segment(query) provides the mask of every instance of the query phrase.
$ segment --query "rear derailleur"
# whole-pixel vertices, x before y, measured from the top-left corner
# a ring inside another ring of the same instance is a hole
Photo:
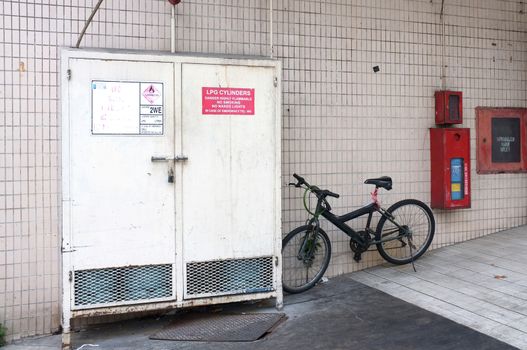
[[[357,262],[361,261],[361,256],[363,252],[367,251],[369,247],[371,241],[372,233],[371,233],[367,231],[358,231],[357,234],[363,239],[364,243],[362,245],[351,239],[350,240],[350,246],[351,250],[355,253],[353,259]]]

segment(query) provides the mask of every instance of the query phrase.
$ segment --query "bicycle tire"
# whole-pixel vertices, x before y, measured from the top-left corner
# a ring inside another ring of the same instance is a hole
[[[282,241],[282,282],[283,290],[292,294],[303,292],[313,287],[323,276],[329,264],[331,255],[331,244],[329,238],[325,232],[319,228],[316,234],[315,244],[321,241],[321,248],[320,253],[315,256],[312,264],[299,258],[299,252],[303,241],[306,234],[312,234],[314,227],[311,225],[303,225],[291,231]]]
[[[405,199],[394,204],[387,209],[397,223],[402,226],[408,226],[412,232],[410,239],[412,246],[420,245],[415,249],[411,250],[408,237],[404,237],[390,241],[376,244],[379,254],[387,261],[393,264],[400,265],[406,264],[416,260],[426,252],[430,245],[433,239],[435,231],[435,221],[434,216],[430,208],[422,202],[414,199]],[[382,216],[377,226],[375,240],[385,239],[391,234],[401,234],[394,224],[387,220],[386,216]],[[421,214],[420,219],[416,216]],[[410,214],[415,211],[415,215]]]

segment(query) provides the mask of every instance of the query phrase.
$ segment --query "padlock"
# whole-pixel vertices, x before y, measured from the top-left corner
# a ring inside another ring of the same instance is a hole
[[[173,169],[171,168],[169,169],[168,178],[168,183],[174,183],[174,178]]]

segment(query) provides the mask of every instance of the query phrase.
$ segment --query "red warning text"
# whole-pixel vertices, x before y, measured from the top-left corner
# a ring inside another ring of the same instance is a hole
[[[228,88],[206,87],[202,87],[202,114],[207,115],[254,115],[255,95],[255,89],[245,88]]]

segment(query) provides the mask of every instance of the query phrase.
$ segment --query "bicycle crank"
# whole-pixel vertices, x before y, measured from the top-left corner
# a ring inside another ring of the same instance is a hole
[[[363,245],[351,239],[350,240],[350,249],[355,253],[353,259],[357,262],[361,261],[361,256],[363,252],[367,251],[371,241],[371,235],[369,232],[365,231],[358,231],[357,234],[363,239],[364,243]]]
[[[367,250],[369,246],[371,240],[371,236],[368,232],[364,231],[358,231],[357,234],[365,241],[364,245],[361,245],[355,241],[351,239],[349,245],[350,245],[350,249],[355,253],[361,253]]]

